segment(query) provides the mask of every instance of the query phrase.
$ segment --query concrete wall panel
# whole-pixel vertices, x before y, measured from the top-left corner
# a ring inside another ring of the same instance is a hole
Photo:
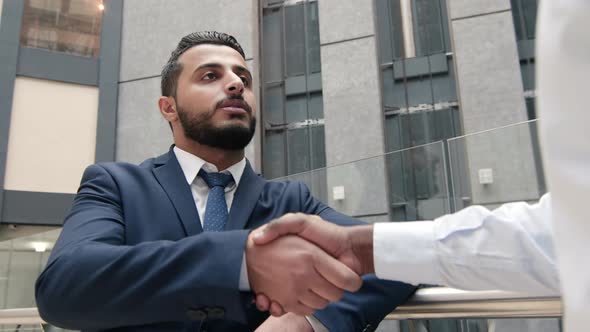
[[[319,10],[320,40],[321,44],[336,42],[344,40],[356,38],[374,34],[373,9],[373,0],[358,0],[352,1],[330,0],[322,0],[317,2]]]
[[[98,88],[23,77],[16,77],[5,176],[5,190],[66,193],[76,193],[80,180],[85,167],[94,162],[95,153],[98,100]]]
[[[192,32],[204,30],[216,30],[228,33],[235,36],[244,49],[247,58],[253,58],[255,43],[257,39],[255,27],[256,7],[254,0],[201,0],[197,1],[189,0],[126,0],[124,6],[122,39],[120,80],[122,81],[159,75],[163,66],[181,38]]]

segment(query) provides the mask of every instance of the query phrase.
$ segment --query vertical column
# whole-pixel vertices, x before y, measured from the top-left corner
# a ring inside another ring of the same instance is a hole
[[[120,58],[123,0],[111,0],[104,2],[105,6],[102,21],[99,76],[99,105],[97,123],[97,133],[95,157],[95,162],[115,161],[116,131],[118,88],[119,68]]]
[[[0,62],[2,65],[0,67],[0,97],[0,219],[2,215],[4,196],[4,182],[11,117],[13,94],[17,68],[19,45],[19,38],[24,7],[24,1],[9,0],[1,3],[2,10],[0,22]]]
[[[320,0],[319,5],[319,16],[326,146],[326,158],[327,166],[351,162],[368,157],[381,156],[384,152],[383,123],[380,90],[380,78],[377,59],[373,3],[371,0],[348,1],[330,0]],[[328,186],[327,191],[330,205],[341,211],[354,216],[364,217],[368,220],[378,220],[387,216],[387,209],[385,166],[383,158],[379,157],[328,170],[327,180]],[[333,189],[344,190],[344,199],[334,200]]]
[[[448,0],[449,16],[456,63],[457,79],[459,90],[462,120],[465,134],[469,134],[521,122],[527,120],[516,40],[510,2],[509,0]],[[473,136],[466,137],[464,147],[468,156],[469,175],[472,191],[472,203],[493,205],[514,200],[535,200],[539,195],[529,130],[527,126],[519,126]],[[481,184],[479,176],[480,170],[492,169],[494,182],[490,184]]]

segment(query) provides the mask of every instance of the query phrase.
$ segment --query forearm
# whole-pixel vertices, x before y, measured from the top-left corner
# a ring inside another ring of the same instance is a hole
[[[133,246],[115,245],[91,241],[83,242],[56,249],[47,267],[38,280],[36,286],[37,303],[41,314],[45,319],[57,325],[78,329],[100,328],[168,321],[181,321],[187,319],[187,310],[204,307],[221,307],[225,309],[225,319],[244,321],[241,297],[238,288],[239,271],[244,250],[227,248],[227,243],[245,243],[247,231],[235,231],[222,234],[202,234],[177,241],[152,241]],[[219,264],[219,256],[210,254],[215,251],[224,253],[223,264]]]
[[[374,254],[376,275],[381,278],[409,282],[415,284],[435,284],[464,289],[479,290],[497,289],[519,291],[536,295],[559,294],[559,284],[555,263],[555,256],[551,239],[548,205],[549,197],[545,197],[538,205],[529,205],[525,203],[511,203],[493,211],[477,206],[470,207],[452,215],[442,217],[433,222],[389,223],[376,225],[374,236]]]
[[[270,317],[261,325],[256,329],[256,332],[272,332],[276,331],[289,332],[321,332],[319,331],[314,331],[312,327],[308,321],[304,316],[300,316],[290,313],[288,313],[280,317]]]

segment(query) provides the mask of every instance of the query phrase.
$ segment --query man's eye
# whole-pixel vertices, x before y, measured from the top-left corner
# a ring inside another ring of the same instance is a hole
[[[241,79],[244,84],[244,86],[249,86],[250,83],[248,78],[244,76],[241,76]]]
[[[203,76],[204,81],[205,80],[211,80],[216,78],[216,75],[213,73],[208,73]]]

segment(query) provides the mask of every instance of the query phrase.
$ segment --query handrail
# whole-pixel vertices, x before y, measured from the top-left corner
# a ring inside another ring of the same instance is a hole
[[[422,319],[451,318],[519,318],[562,317],[562,306],[560,296],[542,296],[536,297],[512,292],[498,291],[467,291],[443,287],[420,288],[407,303],[400,306],[385,318],[389,320]]]
[[[400,306],[385,318],[391,320],[422,319],[451,318],[523,318],[562,317],[562,312],[561,300],[558,296],[534,297],[516,293],[500,291],[466,291],[443,287],[420,288],[406,304]],[[39,315],[37,308],[21,308],[17,309],[8,309],[0,310],[0,325],[31,324],[46,324]]]
[[[18,308],[16,309],[6,309],[0,310],[0,325],[15,325],[19,324],[26,325],[35,325],[46,324],[41,318],[38,312],[37,308]]]

